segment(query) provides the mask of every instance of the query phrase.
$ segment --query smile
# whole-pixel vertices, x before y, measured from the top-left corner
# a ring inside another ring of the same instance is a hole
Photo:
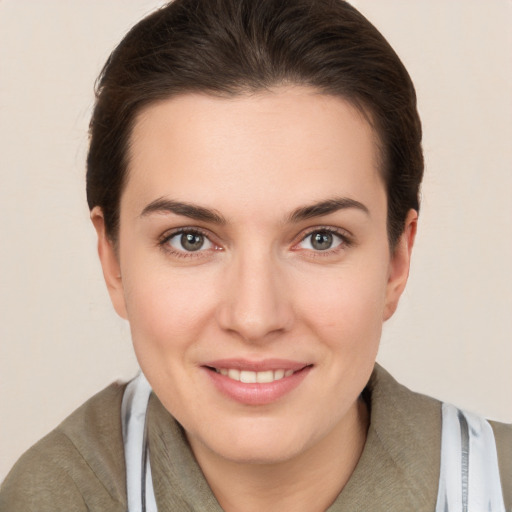
[[[268,360],[256,362],[243,359],[225,359],[209,362],[202,366],[208,379],[222,395],[241,404],[253,406],[267,405],[283,399],[303,382],[315,366],[306,362],[300,362],[280,359]]]
[[[267,383],[271,383],[293,375],[294,370],[288,369],[287,370],[283,369],[260,371],[241,370],[232,368],[215,368],[214,370],[221,375],[226,376],[230,379],[244,383],[259,383],[263,384]]]

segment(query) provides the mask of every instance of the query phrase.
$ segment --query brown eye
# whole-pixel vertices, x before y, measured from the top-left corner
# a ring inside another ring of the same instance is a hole
[[[183,252],[194,252],[212,248],[213,244],[206,236],[199,232],[188,231],[186,232],[177,233],[170,238],[167,243],[175,250]]]

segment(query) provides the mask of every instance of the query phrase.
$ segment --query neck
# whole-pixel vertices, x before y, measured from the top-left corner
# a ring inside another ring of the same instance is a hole
[[[323,512],[332,504],[348,481],[354,470],[361,455],[365,443],[369,420],[368,410],[363,401],[359,400],[347,414],[343,421],[318,442],[290,460],[269,464],[246,464],[225,459],[199,445],[194,439],[189,439],[194,454],[215,496],[225,512],[254,512],[264,510],[268,512],[291,510],[298,512]]]

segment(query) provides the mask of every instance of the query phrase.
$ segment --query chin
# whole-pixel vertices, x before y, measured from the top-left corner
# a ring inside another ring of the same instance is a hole
[[[295,449],[289,446],[276,445],[273,443],[262,443],[259,445],[237,446],[235,447],[231,446],[225,450],[220,455],[234,463],[241,464],[266,465],[273,465],[286,462],[294,458],[299,454],[301,450]]]
[[[292,431],[289,427],[283,428],[276,426],[272,428],[255,428],[244,432],[243,428],[224,431],[222,436],[213,436],[209,439],[202,438],[200,444],[224,459],[239,464],[253,464],[262,465],[282,463],[295,458],[314,442],[304,433]],[[192,440],[191,444],[194,450],[194,444]]]

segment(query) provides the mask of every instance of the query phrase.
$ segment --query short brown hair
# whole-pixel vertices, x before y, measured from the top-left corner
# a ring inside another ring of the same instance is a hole
[[[379,138],[382,174],[388,197],[388,237],[392,248],[403,230],[408,209],[419,210],[419,188],[423,173],[423,158],[421,146],[421,125],[417,111],[415,90],[406,69],[387,41],[368,20],[347,2],[338,0],[175,0],[147,17],[132,28],[108,59],[97,82],[95,107],[90,126],[90,144],[87,162],[87,196],[89,207],[101,206],[108,235],[115,241],[118,231],[120,197],[126,180],[128,146],[135,118],[142,108],[152,102],[187,92],[204,92],[216,95],[236,95],[263,90],[283,84],[312,86],[322,92],[342,97],[363,111],[370,120]]]

